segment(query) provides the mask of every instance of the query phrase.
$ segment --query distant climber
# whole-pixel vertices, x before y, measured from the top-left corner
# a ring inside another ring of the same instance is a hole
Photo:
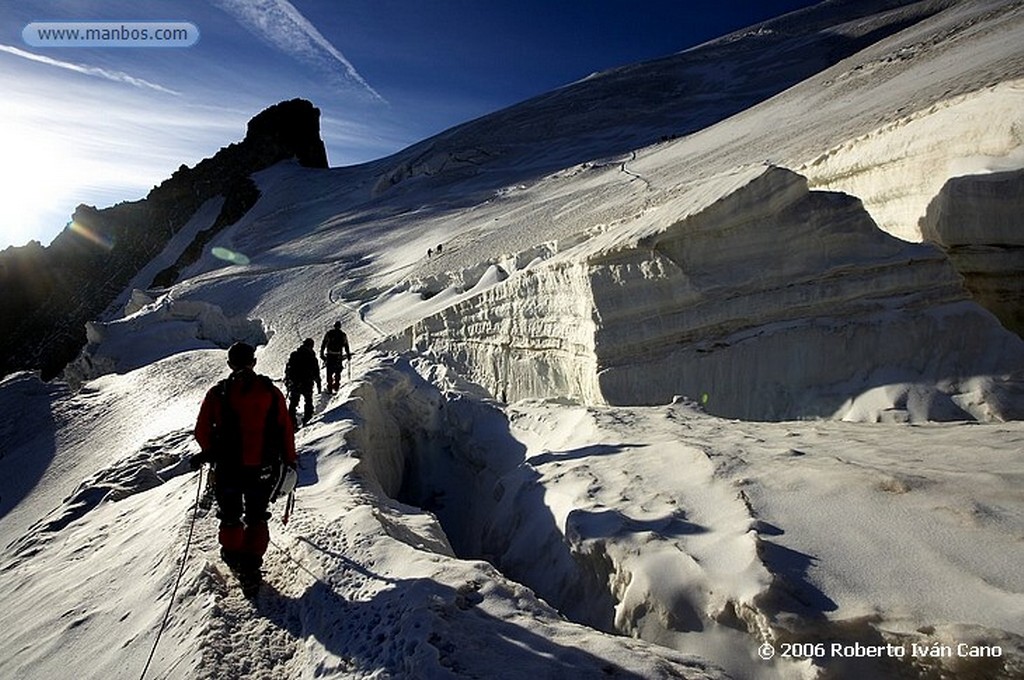
[[[352,355],[346,334],[342,331],[340,322],[335,322],[333,329],[327,331],[322,340],[320,350],[320,357],[324,360],[327,377],[328,392],[336,393],[340,387],[340,381],[341,373],[345,360],[351,361]]]
[[[288,395],[288,409],[294,426],[298,427],[297,410],[300,398],[304,399],[302,425],[307,424],[313,413],[313,402],[312,397],[314,384],[318,391],[322,390],[320,367],[315,350],[315,341],[311,338],[307,338],[298,349],[292,352],[286,365],[285,374],[285,382]]]
[[[190,467],[195,470],[207,462],[216,465],[215,492],[220,522],[219,537],[222,559],[237,575],[244,591],[251,595],[259,589],[263,557],[269,544],[268,507],[275,483],[285,467],[295,468],[297,462],[292,423],[282,394],[269,378],[255,373],[255,348],[245,343],[235,343],[229,348],[227,360],[232,373],[208,391],[201,405],[194,433],[202,451],[190,458]]]

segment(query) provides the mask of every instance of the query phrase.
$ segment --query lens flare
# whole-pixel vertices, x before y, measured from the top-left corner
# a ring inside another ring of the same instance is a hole
[[[214,257],[234,264],[243,265],[247,265],[250,261],[248,257],[242,254],[223,247],[218,246],[211,249],[211,253]]]
[[[90,242],[95,244],[109,251],[114,247],[113,241],[107,236],[94,230],[87,226],[72,220],[68,225],[69,230]]]

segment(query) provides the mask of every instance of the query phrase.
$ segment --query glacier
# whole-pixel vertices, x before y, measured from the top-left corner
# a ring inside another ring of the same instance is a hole
[[[60,381],[18,372],[0,381],[4,475],[0,475],[0,597],[5,601],[0,676],[25,678],[134,676],[154,649],[152,677],[406,678],[535,677],[711,678],[1020,677],[1024,674],[1023,479],[1024,345],[1007,321],[1019,310],[1019,198],[1023,13],[1018,2],[830,2],[655,62],[616,69],[443,133],[388,158],[353,167],[317,169],[286,161],[253,175],[261,198],[168,286],[151,286],[151,274],[176,261],[221,209],[212,198],[89,329],[90,343]],[[216,522],[197,506],[205,478],[187,471],[191,431],[202,395],[226,370],[223,349],[236,339],[259,343],[257,370],[279,379],[290,350],[340,320],[357,352],[340,394],[318,396],[317,415],[297,436],[301,466],[296,508],[287,525],[276,506],[265,588],[255,603],[241,598],[217,558]],[[964,644],[998,647],[1000,657],[784,655],[830,642],[938,649]],[[214,247],[242,255],[229,262],[212,255]]]
[[[703,397],[707,411],[729,418],[776,420],[816,417],[926,420],[1019,418],[1020,340],[971,301],[952,265],[937,248],[906,243],[881,232],[856,200],[841,194],[809,191],[806,179],[782,168],[756,168],[704,183],[697,201],[686,194],[586,241],[411,326],[400,349],[449,355],[457,370],[506,400],[567,395],[589,403],[628,405],[668,403],[675,396]],[[880,385],[903,382],[919,385],[909,406],[906,392],[891,391],[891,404],[875,399],[869,412],[857,398]],[[982,390],[994,394],[980,399],[974,376],[995,376]],[[814,245],[794,251],[794,243]],[[979,357],[976,347],[990,348]]]

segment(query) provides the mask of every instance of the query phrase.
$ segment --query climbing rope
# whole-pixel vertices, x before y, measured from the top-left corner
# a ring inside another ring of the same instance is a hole
[[[200,506],[202,486],[202,468],[200,468],[198,476],[197,496],[192,517],[190,524],[178,574],[172,589],[167,609],[148,658],[139,679],[143,680],[149,668],[162,635],[168,623],[172,606],[187,563],[187,558]]]

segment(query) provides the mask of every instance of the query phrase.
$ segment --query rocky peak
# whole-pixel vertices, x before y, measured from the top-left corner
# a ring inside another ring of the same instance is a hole
[[[319,133],[320,110],[307,100],[293,99],[272,106],[259,113],[249,121],[243,145],[253,145],[267,149],[279,149],[284,153],[292,153],[302,166],[316,168],[328,168],[326,151]]]
[[[327,155],[319,130],[320,110],[307,100],[295,99],[275,104],[250,119],[244,140],[229,145],[190,168],[183,165],[141,200],[102,209],[79,205],[73,221],[87,228],[95,238],[91,243],[67,228],[46,248],[9,248],[0,253],[0,316],[11,321],[0,333],[0,376],[17,370],[40,369],[45,379],[57,375],[86,342],[85,323],[101,316],[134,276],[148,264],[208,199],[224,195],[224,205],[211,229],[201,232],[174,264],[159,274],[153,285],[173,284],[180,270],[196,259],[212,236],[244,215],[260,197],[250,175],[292,157],[305,167],[328,168]]]

